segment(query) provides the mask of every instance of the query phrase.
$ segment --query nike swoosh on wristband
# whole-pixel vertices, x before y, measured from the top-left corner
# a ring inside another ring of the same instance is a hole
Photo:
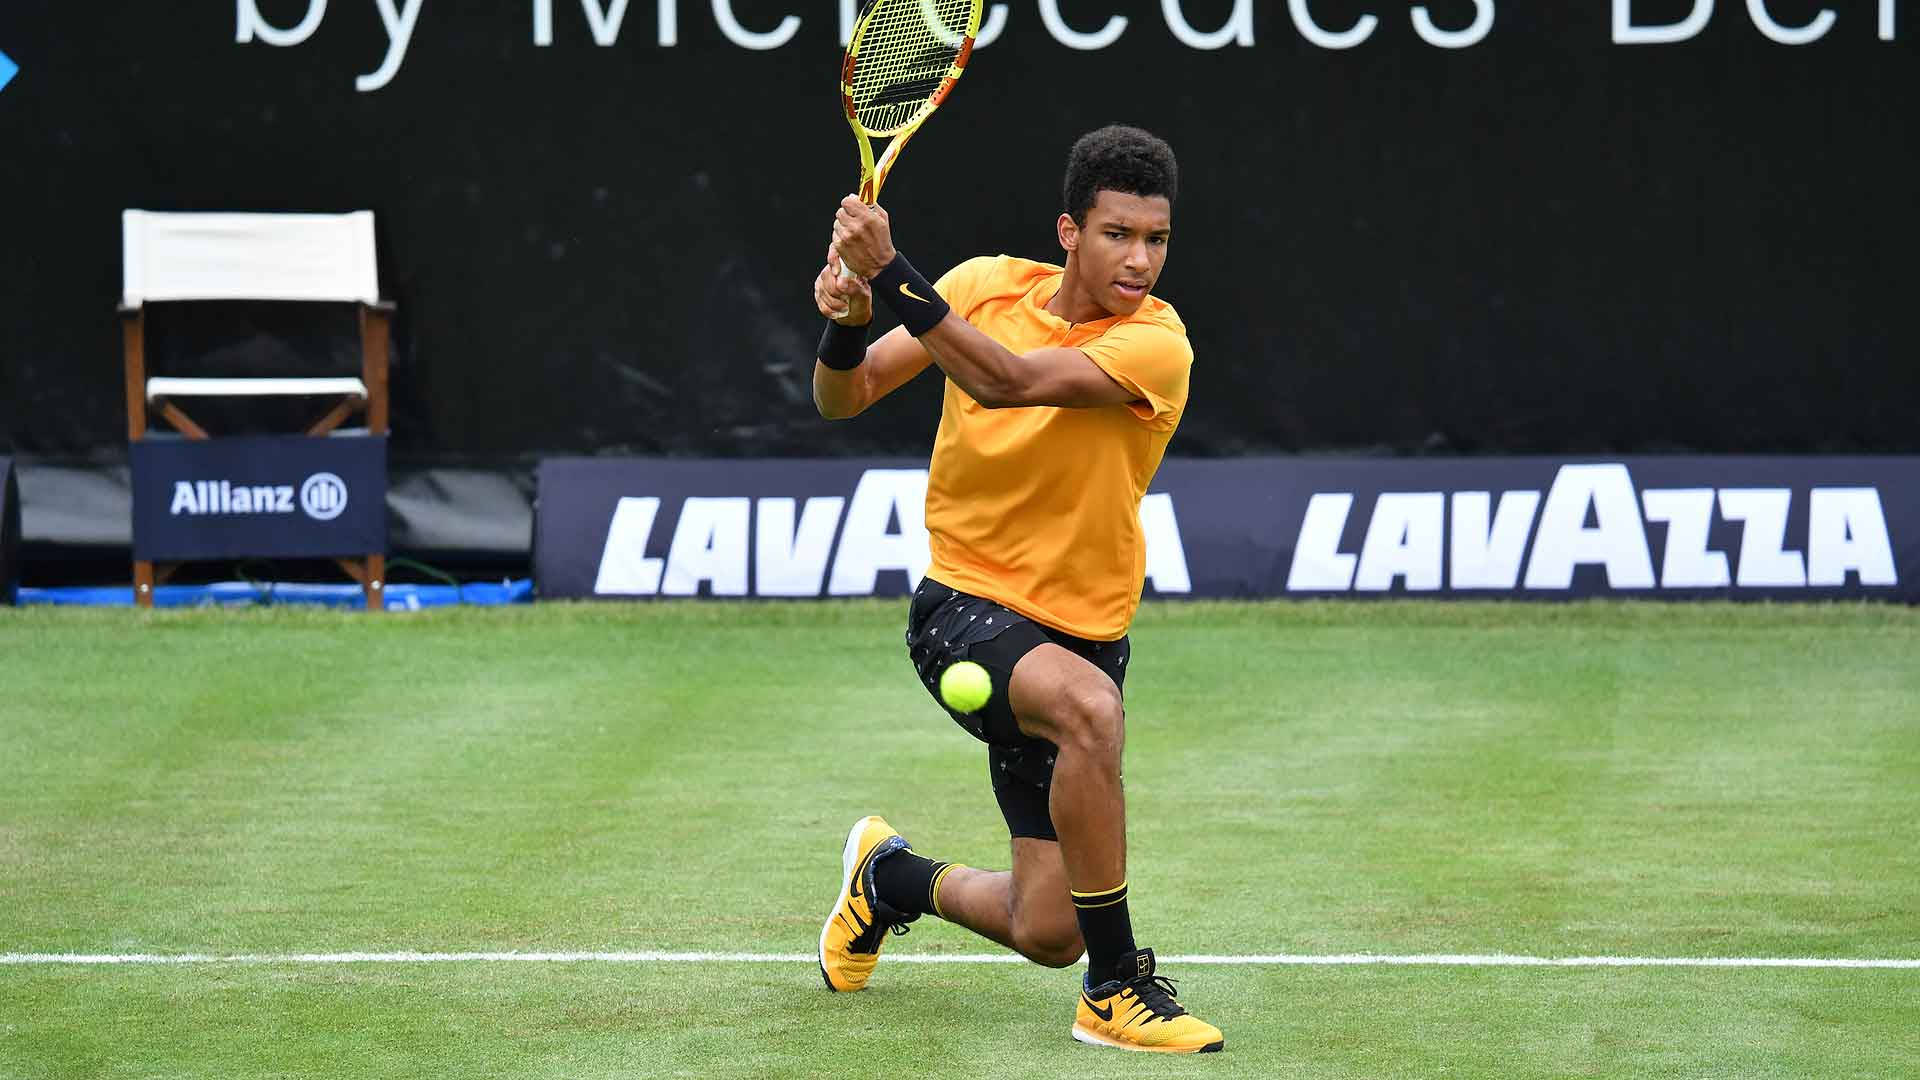
[[[923,298],[911,291],[908,283],[902,282],[899,286],[899,292],[910,298],[922,303],[930,303],[930,301]]]

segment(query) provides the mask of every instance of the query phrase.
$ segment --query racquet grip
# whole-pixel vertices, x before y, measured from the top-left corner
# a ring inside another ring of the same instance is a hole
[[[843,259],[838,276],[839,281],[844,284],[854,279],[856,275],[852,273],[849,266],[845,263]],[[835,318],[843,317],[850,312],[850,306],[838,313]]]
[[[854,276],[843,259],[841,266],[838,273],[838,279],[840,283],[844,284],[851,280]],[[845,316],[850,313],[850,306],[834,314],[831,318],[840,318]]]

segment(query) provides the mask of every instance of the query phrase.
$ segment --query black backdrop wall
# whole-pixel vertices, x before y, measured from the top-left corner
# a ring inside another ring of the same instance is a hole
[[[1193,404],[1176,452],[1366,448],[1526,452],[1920,450],[1920,331],[1909,313],[1920,155],[1915,123],[1920,6],[1881,0],[1770,0],[1761,27],[1738,0],[1570,0],[1553,3],[1375,0],[1055,0],[991,5],[1004,21],[951,102],[911,149],[887,194],[901,245],[930,273],[977,252],[1049,256],[1063,151],[1083,129],[1120,118],[1169,136],[1186,170],[1163,290],[1189,320],[1198,356]],[[0,7],[0,47],[21,69],[1,94],[0,445],[40,457],[110,453],[124,441],[115,323],[121,208],[376,210],[385,290],[400,303],[394,450],[399,461],[523,462],[542,452],[924,453],[939,389],[927,378],[856,423],[829,426],[812,415],[807,378],[818,324],[807,297],[837,197],[854,186],[853,145],[835,109],[833,76],[847,0],[501,0],[255,0],[187,5],[10,0]],[[156,314],[156,368],[274,370],[304,358],[348,364],[327,315],[262,307],[220,321]],[[1244,16],[1243,45],[1188,42]],[[1096,33],[1117,15],[1128,21],[1108,46],[1063,38]]]

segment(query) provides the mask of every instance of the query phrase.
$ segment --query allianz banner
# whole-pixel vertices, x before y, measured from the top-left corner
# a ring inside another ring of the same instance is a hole
[[[307,437],[259,436],[199,440],[148,438],[131,444],[134,559],[160,561],[240,557],[321,557],[385,553],[387,537],[386,507],[387,440],[376,436]]]
[[[1609,459],[1508,458],[1428,460],[1259,458],[1166,461],[1140,508],[1148,549],[1144,588],[1148,596],[1238,597],[1423,596],[1553,599],[1600,596],[1755,599],[1868,597],[1920,602],[1920,457],[1628,457]],[[535,576],[542,597],[702,596],[801,597],[905,594],[927,569],[924,464],[906,460],[664,460],[558,459],[540,465]]]

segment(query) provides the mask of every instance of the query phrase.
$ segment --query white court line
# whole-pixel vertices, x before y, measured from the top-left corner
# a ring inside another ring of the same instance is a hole
[[[554,963],[705,963],[792,964],[816,962],[813,953],[782,953],[633,951],[625,952],[402,952],[365,952],[260,954],[136,954],[0,953],[0,966],[115,966],[253,965],[268,966],[371,964]],[[1920,959],[1748,957],[1647,957],[1601,956],[1551,957],[1497,954],[1349,954],[1315,955],[1272,954],[1268,955],[1170,955],[1158,958],[1164,964],[1210,966],[1309,966],[1604,967],[1883,969],[1920,970]],[[957,964],[1025,963],[1024,958],[1010,953],[978,954],[894,954],[887,956],[888,963]]]

